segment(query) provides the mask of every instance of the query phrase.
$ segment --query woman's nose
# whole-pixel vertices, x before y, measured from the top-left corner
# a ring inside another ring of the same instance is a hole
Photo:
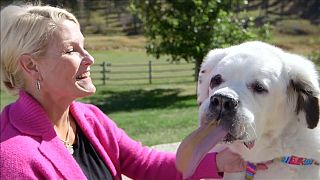
[[[85,65],[90,65],[94,63],[94,58],[87,52],[83,55],[82,59],[82,63],[85,63]]]

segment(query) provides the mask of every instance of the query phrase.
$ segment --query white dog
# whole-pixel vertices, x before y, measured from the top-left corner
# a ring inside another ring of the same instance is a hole
[[[302,179],[320,179],[320,137],[319,108],[319,88],[317,72],[313,63],[305,58],[285,52],[278,48],[262,42],[254,41],[223,49],[216,49],[209,52],[200,69],[198,85],[198,97],[200,126],[205,126],[214,121],[219,121],[219,126],[226,130],[227,134],[222,142],[233,151],[241,155],[247,161],[253,163],[248,168],[248,172],[234,173],[225,173],[224,179]],[[209,149],[213,146],[210,141],[198,144],[197,152],[205,152],[198,149]],[[261,163],[267,166],[268,170],[254,171],[254,163]],[[202,154],[194,157],[190,165],[196,167]]]

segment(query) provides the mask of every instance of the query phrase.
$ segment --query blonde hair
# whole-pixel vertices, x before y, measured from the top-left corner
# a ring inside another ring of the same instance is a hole
[[[33,5],[24,5],[22,6],[10,5],[1,10],[1,50],[0,54],[1,70],[1,81],[5,88],[12,94],[16,94],[17,90],[24,88],[24,79],[21,72],[21,67],[19,63],[19,57],[24,54],[28,54],[37,59],[46,52],[49,43],[52,38],[54,33],[61,22],[65,20],[69,20],[74,22],[78,25],[80,24],[74,15],[63,9],[49,6]]]

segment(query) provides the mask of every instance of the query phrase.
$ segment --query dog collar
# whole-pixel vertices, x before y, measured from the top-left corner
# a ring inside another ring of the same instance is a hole
[[[285,156],[271,160],[270,162],[274,162],[278,161],[283,163],[286,164],[295,165],[306,166],[315,165],[319,166],[319,162],[316,161],[316,160],[295,156],[291,155],[293,156]],[[257,165],[256,163],[252,163],[248,162],[247,164],[245,178],[247,180],[253,180],[257,170]],[[269,164],[269,161],[268,162]]]

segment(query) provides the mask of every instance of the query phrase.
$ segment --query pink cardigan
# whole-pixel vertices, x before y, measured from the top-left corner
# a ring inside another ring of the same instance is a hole
[[[86,179],[85,175],[73,157],[68,152],[57,136],[50,122],[46,113],[37,101],[25,92],[21,91],[17,101],[5,107],[1,113],[0,117],[1,129],[0,160],[0,179],[73,179],[77,180]],[[175,163],[175,154],[161,152],[142,146],[140,143],[133,140],[121,129],[101,111],[95,106],[77,102],[73,102],[70,107],[71,112],[78,124],[108,167],[115,180],[121,179],[121,173],[133,179],[143,179],[150,180],[154,179],[167,180],[181,179],[181,174],[176,170]],[[194,175],[192,179],[209,178],[219,178],[215,161],[215,154],[209,154],[203,160]]]

